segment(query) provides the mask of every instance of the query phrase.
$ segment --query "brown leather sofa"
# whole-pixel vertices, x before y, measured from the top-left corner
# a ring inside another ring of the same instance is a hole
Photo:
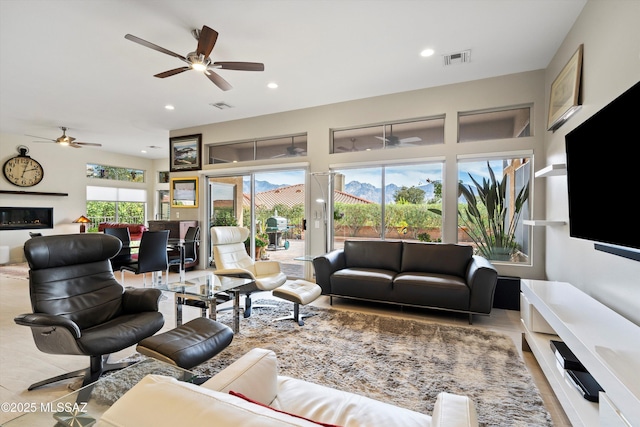
[[[465,245],[392,241],[346,241],[343,249],[333,251],[313,259],[317,283],[322,287],[322,293],[331,297],[340,297],[469,313],[470,324],[473,314],[487,314],[491,312],[497,279],[497,271],[487,259],[473,254],[473,248]]]

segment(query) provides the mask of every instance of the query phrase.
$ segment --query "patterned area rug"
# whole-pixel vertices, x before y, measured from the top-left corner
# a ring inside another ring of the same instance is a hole
[[[303,307],[300,311],[317,314],[304,320],[306,326],[300,327],[293,321],[272,321],[278,317],[286,315],[293,304],[276,301],[257,301],[264,304],[277,304],[276,310],[255,308],[250,319],[241,319],[241,330],[234,338],[233,343],[217,356],[193,369],[198,374],[212,376],[252,348],[259,347],[273,350],[277,355],[281,374],[356,393],[430,415],[438,392],[445,391],[469,396],[475,402],[481,426],[552,426],[551,418],[533,381],[518,353],[512,340],[508,336],[472,327],[460,327],[314,307]],[[219,321],[231,324],[230,312],[222,312],[218,316]]]

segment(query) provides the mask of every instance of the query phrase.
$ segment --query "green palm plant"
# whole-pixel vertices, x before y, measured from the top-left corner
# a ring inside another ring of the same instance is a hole
[[[490,260],[510,260],[520,248],[515,237],[516,228],[523,208],[529,197],[529,183],[516,194],[514,201],[514,212],[509,217],[509,210],[507,194],[507,179],[498,181],[488,162],[489,179],[485,178],[480,182],[468,174],[474,185],[466,185],[460,182],[458,186],[459,192],[467,202],[465,206],[458,209],[458,214],[463,230],[475,244],[479,254]],[[442,214],[440,210],[430,209],[435,213]]]

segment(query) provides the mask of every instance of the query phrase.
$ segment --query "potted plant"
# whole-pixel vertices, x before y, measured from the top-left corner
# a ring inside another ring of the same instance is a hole
[[[513,200],[513,212],[509,216],[509,200],[507,193],[507,180],[498,181],[488,162],[489,179],[484,178],[481,183],[468,174],[474,185],[466,185],[460,182],[458,187],[459,195],[463,196],[467,203],[465,207],[458,210],[461,228],[473,241],[479,254],[490,260],[511,260],[520,248],[515,236],[516,230],[522,210],[529,197],[529,188],[528,184],[517,193]],[[442,211],[435,209],[429,209],[433,212],[441,215]]]

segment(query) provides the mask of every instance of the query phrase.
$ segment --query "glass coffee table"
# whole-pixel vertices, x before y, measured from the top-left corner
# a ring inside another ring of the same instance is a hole
[[[233,277],[219,276],[212,273],[207,273],[203,275],[165,284],[154,286],[158,289],[175,293],[176,301],[176,326],[182,325],[182,307],[184,304],[201,308],[204,317],[208,308],[210,319],[216,320],[217,316],[216,311],[219,296],[227,295],[233,297],[233,324],[232,329],[234,333],[239,333],[240,303],[240,293],[248,286],[252,285],[254,281],[249,279]]]
[[[123,369],[104,376],[95,382],[52,402],[42,403],[30,403],[28,407],[23,408],[26,413],[2,425],[8,427],[22,426],[27,427],[87,427],[93,425],[102,415],[108,409],[126,392],[148,374],[153,374],[169,376],[185,382],[193,382],[199,377],[193,372],[150,358],[136,363]]]

